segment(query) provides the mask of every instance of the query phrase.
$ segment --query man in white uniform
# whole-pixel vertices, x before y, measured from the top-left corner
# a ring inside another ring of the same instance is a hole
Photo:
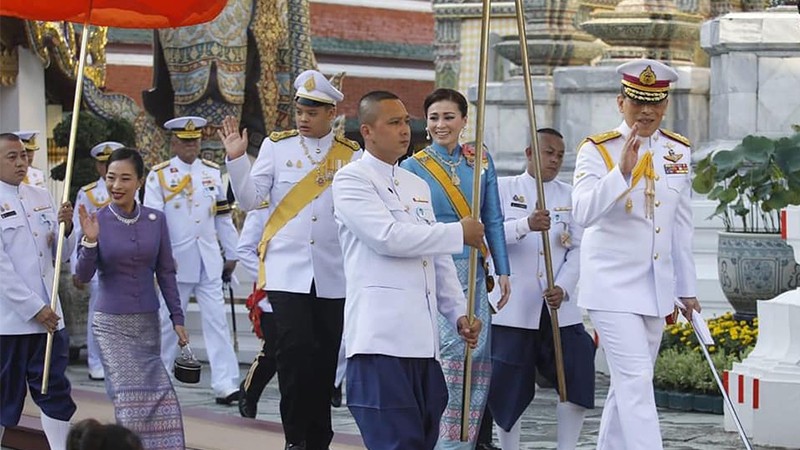
[[[191,116],[172,119],[164,124],[172,133],[170,148],[176,156],[151,168],[145,188],[145,206],[164,211],[166,215],[173,252],[177,267],[177,280],[183,309],[186,310],[190,295],[194,294],[200,309],[203,335],[211,368],[211,386],[216,396],[216,403],[229,405],[238,400],[239,365],[233,347],[228,323],[221,280],[233,272],[238,258],[236,251],[238,236],[230,216],[230,210],[222,183],[218,165],[210,161],[198,158],[202,129],[207,124],[205,119]],[[162,302],[161,312],[162,334],[162,360],[170,372],[178,349],[177,337],[173,330],[166,305]],[[220,242],[224,253],[224,262],[220,247]]]
[[[691,170],[691,152],[688,140],[678,134],[659,128],[668,104],[669,85],[679,77],[673,69],[658,61],[642,59],[626,63],[616,68],[622,77],[622,86],[616,102],[624,120],[616,129],[587,138],[579,148],[574,176],[573,217],[585,229],[581,248],[579,306],[587,309],[600,338],[610,370],[611,386],[604,408],[598,440],[598,449],[661,450],[662,444],[652,384],[653,372],[666,316],[671,314],[676,296],[687,306],[686,315],[701,308],[695,294],[696,273],[692,253]]]
[[[341,337],[345,291],[342,255],[337,236],[330,185],[334,175],[339,169],[362,155],[359,144],[333,133],[332,123],[336,115],[336,106],[344,97],[320,72],[309,70],[300,74],[295,81],[295,118],[298,129],[272,133],[261,145],[258,157],[252,167],[246,154],[247,132],[240,133],[236,119],[226,118],[220,134],[226,148],[228,169],[235,197],[243,210],[252,210],[269,199],[272,210],[259,243],[259,289],[264,289],[273,308],[277,331],[277,368],[281,393],[281,416],[287,448],[309,450],[327,450],[333,435],[331,424],[331,398]]]
[[[257,336],[260,335],[263,341],[262,349],[256,356],[240,386],[240,394],[238,404],[241,417],[255,418],[257,413],[257,404],[267,384],[271,381],[277,370],[275,324],[272,308],[263,291],[256,289],[248,299],[249,316],[252,322]],[[270,214],[269,203],[265,201],[260,207],[247,213],[240,235],[237,251],[240,263],[255,280],[258,276],[259,262],[257,247],[261,237],[264,226]]]
[[[439,421],[447,403],[447,391],[439,361],[437,314],[443,314],[473,348],[477,343],[481,321],[470,324],[465,314],[465,300],[451,255],[468,245],[478,248],[482,244],[483,226],[471,218],[462,219],[460,223],[437,223],[432,209],[430,189],[425,181],[397,165],[397,161],[407,150],[410,140],[409,116],[403,104],[394,94],[377,90],[362,97],[359,107],[359,118],[367,152],[363,158],[340,171],[333,182],[334,202],[347,279],[346,332],[348,407],[355,418],[366,446],[371,450],[394,449],[433,449],[438,438]]]
[[[79,238],[82,234],[78,212],[81,204],[89,214],[93,214],[110,202],[110,198],[105,181],[105,176],[108,158],[114,150],[124,147],[120,142],[108,141],[97,144],[91,149],[90,154],[95,160],[95,168],[99,175],[97,180],[82,187],[77,194],[73,218],[73,226],[76,234]],[[87,362],[89,370],[88,376],[92,380],[104,380],[104,371],[100,357],[100,352],[93,335],[92,320],[99,290],[97,274],[95,274],[89,284],[90,292],[87,327]],[[77,252],[70,258],[73,274],[77,263]],[[85,286],[73,275],[73,283],[79,290]]]
[[[55,312],[50,307],[54,270],[53,261],[56,255],[56,239],[60,222],[65,222],[67,238],[62,249],[63,261],[67,260],[75,245],[75,235],[72,231],[72,209],[69,203],[62,205],[57,212],[51,195],[44,189],[22,183],[28,169],[27,156],[17,135],[3,132],[0,136],[0,279],[4,281],[0,294],[0,356],[0,442],[5,428],[16,426],[20,419],[28,391],[41,412],[42,427],[52,450],[65,450],[69,421],[77,408],[71,397],[71,385],[65,374],[69,358],[68,337],[63,323],[60,302],[56,303]],[[47,332],[53,332],[53,344],[47,394],[41,394]]]
[[[584,329],[581,312],[577,305],[576,287],[578,282],[580,245],[583,230],[571,217],[571,186],[556,179],[562,165],[565,147],[562,135],[553,128],[538,129],[538,138],[544,194],[548,210],[536,209],[537,189],[535,165],[531,147],[526,148],[527,170],[518,176],[498,178],[498,188],[505,220],[504,225],[510,261],[513,269],[511,277],[515,288],[507,305],[492,318],[492,378],[488,404],[495,421],[500,425],[499,437],[502,450],[518,450],[520,445],[520,417],[535,396],[535,378],[537,370],[555,385],[557,381],[549,306],[558,310],[558,314],[566,379],[567,401],[556,406],[558,450],[574,450],[579,437],[586,408],[594,408],[594,342]],[[555,287],[548,290],[541,231],[548,230]],[[490,300],[496,302],[501,296],[490,294]]]
[[[25,177],[23,183],[46,189],[46,178],[43,171],[33,166],[36,151],[40,150],[40,147],[36,140],[36,137],[39,131],[17,131],[12,134],[16,134],[19,138],[23,145],[27,154],[28,169]]]

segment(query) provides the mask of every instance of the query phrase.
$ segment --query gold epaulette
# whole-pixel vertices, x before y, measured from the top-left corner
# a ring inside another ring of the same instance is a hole
[[[212,161],[205,159],[201,159],[202,163],[206,165],[215,169],[219,169],[219,165],[215,163]]]
[[[675,132],[668,130],[664,129],[660,129],[661,133],[667,137],[673,140],[683,144],[688,147],[692,147],[690,142],[689,139]]]
[[[95,181],[94,182],[87,184],[80,189],[86,192],[93,190],[97,185],[97,181]]]
[[[616,130],[613,130],[590,136],[585,139],[592,142],[595,144],[601,144],[621,136],[620,132]]]
[[[158,171],[170,165],[170,160],[166,160],[168,161],[164,161],[152,167],[151,166],[151,171]]]
[[[356,151],[360,150],[360,146],[357,141],[352,140],[340,135],[336,135],[335,138],[336,141],[350,148],[354,151]]]
[[[293,130],[277,131],[270,133],[269,139],[274,142],[277,142],[290,137],[297,136],[300,132],[294,128]]]

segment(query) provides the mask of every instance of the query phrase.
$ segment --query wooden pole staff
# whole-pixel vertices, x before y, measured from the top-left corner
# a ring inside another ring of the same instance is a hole
[[[488,66],[489,34],[491,14],[491,0],[483,0],[483,6],[481,28],[479,76],[478,87],[478,99],[476,119],[476,142],[471,205],[471,214],[474,219],[480,220],[481,177],[481,170],[484,153],[484,132],[486,89],[488,78]],[[472,349],[466,345],[465,364],[464,368],[461,434],[461,442],[469,442],[469,428],[472,373]],[[467,316],[471,324],[474,320],[474,314],[478,260],[478,250],[470,246],[467,298]],[[489,333],[488,329],[483,333]]]
[[[537,201],[540,209],[547,209],[541,172],[541,162],[534,105],[533,90],[530,71],[527,38],[525,28],[523,0],[516,0],[516,15],[518,32],[520,37],[520,45],[522,60],[523,76],[526,95],[531,141],[531,151],[535,167],[537,190]],[[558,310],[551,308],[550,315],[552,328],[559,395],[560,402],[566,402],[567,396],[561,338],[558,317]],[[550,243],[548,230],[546,230],[541,232],[546,273],[547,286],[550,290],[555,286]]]
[[[78,70],[76,82],[73,108],[71,119],[70,137],[69,141],[66,164],[66,171],[61,204],[69,201],[70,185],[71,187],[77,129],[82,98],[82,89],[89,31],[89,19],[91,15],[91,1],[90,9],[86,20],[83,25]],[[56,312],[58,300],[58,291],[63,250],[63,243],[67,228],[63,222],[59,222],[56,257],[54,263],[54,274],[50,300],[50,308]],[[41,392],[45,396],[48,390],[54,332],[48,332],[45,354]]]

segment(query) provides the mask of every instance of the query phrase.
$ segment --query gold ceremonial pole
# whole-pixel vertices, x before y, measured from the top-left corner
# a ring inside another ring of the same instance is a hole
[[[475,161],[473,168],[471,214],[474,219],[480,220],[480,211],[481,171],[484,152],[484,139],[485,103],[488,68],[489,34],[491,11],[491,0],[483,0],[483,9],[481,29],[481,38],[477,112],[476,117],[476,132]],[[469,428],[471,393],[472,369],[472,349],[466,345],[465,363],[463,385],[463,395],[461,423],[461,442],[469,442]],[[475,290],[478,261],[478,249],[470,246],[467,298],[467,316],[470,323],[474,322]],[[490,329],[482,331],[488,333]]]
[[[92,6],[90,1],[89,10],[82,32],[78,71],[76,78],[76,83],[74,101],[71,120],[70,136],[66,164],[66,170],[61,205],[69,200],[69,195],[72,178],[73,165],[78,122],[82,95],[82,86],[84,78],[84,71],[89,31],[89,21]],[[57,308],[58,296],[58,291],[63,250],[63,242],[66,232],[65,224],[59,221],[59,226],[56,255],[54,263],[54,274],[50,302],[50,308],[55,312]],[[48,332],[45,354],[41,392],[43,396],[48,393],[49,376],[51,362],[54,333]]]
[[[534,105],[533,93],[525,28],[523,0],[516,0],[516,12],[517,26],[520,38],[524,85],[525,87],[532,149],[531,147],[536,174],[537,196],[538,207],[546,211],[546,206],[543,182],[541,176],[541,165]],[[559,395],[560,402],[565,402],[567,394],[564,371],[564,366],[558,317],[558,310],[550,308],[550,313],[553,336]],[[551,290],[554,286],[554,278],[549,233],[546,229],[541,232],[546,273],[547,285]]]

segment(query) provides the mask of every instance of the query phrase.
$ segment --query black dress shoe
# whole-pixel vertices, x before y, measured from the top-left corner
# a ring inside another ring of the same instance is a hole
[[[478,443],[476,447],[476,450],[503,450],[499,447],[495,446],[491,443]]]
[[[341,385],[339,386],[334,388],[332,392],[331,399],[331,405],[336,408],[337,408],[341,407],[342,403],[342,389]]]
[[[238,408],[241,416],[247,418],[255,418],[257,414],[257,404],[252,404],[247,401],[245,388],[244,390],[243,385],[244,381],[240,386],[238,401]]]
[[[237,390],[225,397],[217,397],[215,400],[216,404],[225,405],[229,405],[233,404],[234,401],[238,401],[239,397],[240,390],[237,389]]]
[[[285,450],[304,450],[307,448],[306,447],[305,443],[291,444],[287,442],[285,446]]]

